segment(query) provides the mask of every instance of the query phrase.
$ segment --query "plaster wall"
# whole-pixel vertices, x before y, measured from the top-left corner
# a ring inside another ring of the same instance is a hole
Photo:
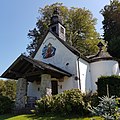
[[[75,55],[58,40],[53,34],[49,32],[42,44],[35,56],[34,59],[42,61],[49,64],[49,63],[58,67],[64,70],[65,70],[70,73],[75,74],[76,74],[76,64],[77,56]],[[46,44],[46,47],[50,42],[54,48],[55,47],[56,48],[55,55],[46,59],[43,58],[42,51]]]
[[[92,88],[94,93],[97,89],[97,84],[96,86],[97,79],[101,76],[106,76],[115,75],[119,75],[119,66],[117,61],[111,60],[104,60],[106,61],[102,61],[94,62],[90,64],[91,70],[92,84]]]
[[[77,57],[79,57],[74,54],[59,41],[53,34],[49,32],[42,44],[35,56],[34,59],[39,60],[46,63],[51,64],[60,68],[72,74],[72,77],[71,77],[66,80],[64,80],[63,85],[64,83],[63,88],[64,90],[73,88],[73,87],[75,88],[79,88],[78,83],[78,81],[75,81],[75,77],[77,76],[77,63],[76,65]],[[55,49],[56,47],[55,55],[46,59],[44,59],[42,54],[43,48],[49,44],[50,42]],[[63,91],[63,90],[59,90],[62,91]]]
[[[32,82],[29,82],[27,92],[27,96],[30,96],[37,97],[38,100],[41,96],[40,89],[40,84],[38,85],[37,86],[36,81]]]
[[[58,82],[58,93],[60,93],[66,90],[69,90],[74,88],[78,88],[78,83],[75,79],[74,81],[74,78],[70,77],[64,77],[64,81],[62,82]]]
[[[84,60],[80,58],[79,61],[79,68],[78,72],[80,72],[80,76],[81,90],[83,92],[90,92],[92,90],[91,77],[90,68],[90,64]]]

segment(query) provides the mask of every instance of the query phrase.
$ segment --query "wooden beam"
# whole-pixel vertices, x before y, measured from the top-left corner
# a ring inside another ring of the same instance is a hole
[[[22,74],[18,72],[10,70],[9,69],[9,73],[15,74],[16,77],[22,77]]]
[[[30,73],[34,72],[36,68],[34,68],[34,65],[33,67],[29,67],[25,72],[24,74]]]
[[[34,76],[41,75],[42,71],[37,71],[33,72],[25,73],[24,76],[27,77]]]
[[[25,71],[28,67],[30,64],[28,62],[22,69],[22,71]]]

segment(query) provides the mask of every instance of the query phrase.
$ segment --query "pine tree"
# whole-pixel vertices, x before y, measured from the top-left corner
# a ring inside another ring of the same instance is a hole
[[[105,120],[116,120],[117,106],[117,102],[115,98],[114,97],[114,96],[111,97],[105,96],[101,97],[99,97],[100,101],[99,105],[97,107],[93,107],[92,112],[93,113],[96,115],[103,117]]]

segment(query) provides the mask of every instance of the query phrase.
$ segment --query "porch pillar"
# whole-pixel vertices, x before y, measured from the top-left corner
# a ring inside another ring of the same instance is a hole
[[[41,77],[41,86],[40,90],[41,96],[42,97],[46,95],[51,95],[52,94],[51,85],[51,75],[47,74],[42,74]]]
[[[27,93],[27,80],[23,78],[19,78],[17,82],[17,86],[16,97],[15,105],[17,109],[20,109],[25,108],[25,97]]]

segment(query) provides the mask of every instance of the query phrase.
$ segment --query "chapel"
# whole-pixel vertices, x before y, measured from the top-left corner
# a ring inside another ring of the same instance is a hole
[[[38,99],[46,95],[54,95],[63,92],[63,91],[75,88],[80,89],[83,93],[90,92],[94,92],[98,89],[96,84],[98,77],[105,75],[119,75],[119,66],[118,61],[117,61],[111,56],[106,52],[102,51],[103,44],[100,42],[98,45],[99,50],[97,54],[85,57],[87,56],[82,56],[80,52],[76,49],[68,44],[67,45],[66,38],[66,30],[60,17],[58,9],[56,9],[53,14],[51,18],[51,23],[47,32],[45,36],[38,46],[31,58],[22,54],[18,57],[11,65],[1,76],[2,78],[6,78],[18,80],[17,81],[16,105],[17,108],[25,108],[27,103],[26,102],[26,98],[30,98],[31,100]]]

